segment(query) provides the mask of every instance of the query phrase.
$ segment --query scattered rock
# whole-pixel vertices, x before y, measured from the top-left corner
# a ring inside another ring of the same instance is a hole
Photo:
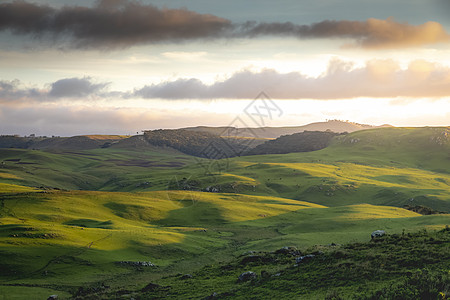
[[[384,236],[387,233],[383,230],[377,230],[371,233],[371,237],[372,239]]]
[[[48,297],[47,300],[54,300],[58,299],[58,295],[52,295]]]
[[[117,263],[123,265],[127,265],[139,267],[155,267],[155,265],[149,261],[148,262],[142,261],[121,261]]]
[[[245,272],[240,275],[239,274],[238,280],[241,282],[245,282],[253,280],[257,278],[257,274],[251,271],[246,271],[248,272]]]
[[[295,247],[286,246],[282,248],[275,251],[275,254],[282,254],[289,255],[289,254],[294,256],[295,255],[301,255],[301,252]]]
[[[408,205],[404,205],[403,208],[420,214],[423,215],[443,214],[446,214],[446,212],[434,210],[434,209],[421,205],[414,205],[416,206]]]
[[[25,238],[42,239],[52,239],[60,237],[60,235],[55,233],[36,233],[24,232],[26,233],[11,234],[8,236],[13,237],[21,237]]]
[[[219,188],[215,187],[212,187],[210,186],[206,188],[205,191],[208,192],[217,193],[219,192]]]
[[[308,254],[310,255],[301,256],[296,258],[296,262],[297,264],[302,263],[303,263],[312,259],[316,256],[312,254]]]

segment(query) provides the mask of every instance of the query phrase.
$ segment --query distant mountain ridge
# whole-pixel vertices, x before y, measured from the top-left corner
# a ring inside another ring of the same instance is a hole
[[[215,127],[201,126],[181,128],[185,130],[207,132],[224,136],[246,137],[275,139],[283,135],[288,135],[308,131],[330,131],[338,133],[342,133],[346,132],[350,133],[355,131],[387,127],[394,127],[391,125],[386,124],[379,126],[377,126],[346,121],[336,120],[329,120],[325,122],[316,122],[301,126],[270,127],[252,128],[237,128],[228,126],[220,127]]]

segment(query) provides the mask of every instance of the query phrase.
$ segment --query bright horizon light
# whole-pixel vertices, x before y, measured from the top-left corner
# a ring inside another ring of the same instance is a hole
[[[98,28],[94,19],[77,24],[77,11],[70,1],[37,0],[33,2],[2,1],[0,11],[9,5],[25,12],[24,4],[52,6],[56,14],[63,7],[67,8],[76,23],[68,23],[63,33],[58,26],[39,27],[39,22],[23,24],[21,18],[11,19],[0,31],[0,134],[22,134],[65,135],[99,133],[120,134],[155,128],[177,128],[202,125],[213,126],[226,126],[242,113],[243,109],[261,92],[266,92],[283,110],[282,116],[269,122],[268,126],[299,126],[328,119],[337,119],[373,125],[390,124],[396,126],[450,126],[450,22],[439,6],[421,4],[414,8],[403,0],[395,5],[380,2],[363,5],[355,0],[340,5],[328,4],[331,10],[324,10],[322,4],[286,0],[274,10],[266,11],[268,5],[239,4],[240,10],[233,9],[233,0],[225,7],[199,1],[173,1],[167,10],[185,7],[179,20],[168,18],[162,12],[163,2],[146,0],[136,1],[140,11],[159,15],[161,22],[156,24],[150,18],[127,19],[132,13],[122,16],[122,30],[114,27],[122,9],[113,0],[107,9],[90,0],[80,1],[76,4],[103,16],[111,31]],[[301,13],[298,7],[307,7],[307,13]],[[383,8],[390,6],[389,14]],[[108,14],[111,8],[117,14]],[[82,26],[86,31],[76,31]]]

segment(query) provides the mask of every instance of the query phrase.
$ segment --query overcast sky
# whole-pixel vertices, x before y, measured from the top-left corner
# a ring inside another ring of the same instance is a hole
[[[236,125],[292,126],[330,119],[338,119],[378,125],[387,123],[397,126],[450,126],[450,3],[446,0],[426,0],[372,1],[366,0],[268,1],[264,0],[234,1],[188,0],[148,1],[105,0],[101,1],[73,0],[0,1],[0,134],[76,135],[81,134],[132,134],[144,129],[173,128],[201,125],[217,126]],[[262,91],[270,98],[278,113],[262,112],[261,100],[252,102]],[[250,107],[264,118],[264,124],[257,123],[248,112]]]

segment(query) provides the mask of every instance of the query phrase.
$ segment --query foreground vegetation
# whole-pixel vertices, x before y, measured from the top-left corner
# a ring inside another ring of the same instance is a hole
[[[138,290],[115,290],[108,288],[95,291],[89,288],[78,291],[78,296],[84,296],[104,298],[122,298],[131,297],[145,299],[159,299],[163,298],[180,299],[272,299],[276,298],[289,299],[448,299],[450,295],[450,231],[448,227],[438,232],[429,233],[425,230],[414,233],[395,234],[373,239],[369,242],[340,245],[332,244],[300,249],[293,247],[284,247],[272,252],[247,252],[230,261],[207,266],[191,274],[178,274],[166,277],[155,283],[150,283]]]

